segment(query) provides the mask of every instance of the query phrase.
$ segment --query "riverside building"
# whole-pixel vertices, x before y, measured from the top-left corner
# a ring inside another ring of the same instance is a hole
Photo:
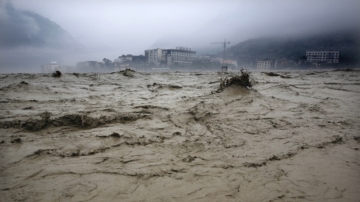
[[[196,51],[193,51],[189,48],[182,47],[178,47],[175,49],[159,49],[145,50],[145,56],[146,60],[148,63],[152,63],[156,65],[162,65],[169,66],[173,65],[188,66],[192,64],[194,62],[195,58]]]
[[[340,52],[338,51],[306,51],[306,55],[308,63],[309,62],[316,63],[320,62],[335,63],[339,63],[339,56]]]
[[[145,59],[147,63],[152,63],[156,65],[159,65],[161,61],[162,57],[162,49],[158,48],[157,49],[153,49],[145,50]]]
[[[191,65],[194,61],[196,52],[191,50],[190,48],[180,47],[175,48],[177,49],[164,49],[162,53],[162,61],[165,62],[166,65],[174,65],[187,66]]]
[[[266,70],[275,69],[277,65],[277,61],[276,60],[268,59],[263,59],[265,60],[261,60],[257,61],[257,70],[261,70],[259,71]]]

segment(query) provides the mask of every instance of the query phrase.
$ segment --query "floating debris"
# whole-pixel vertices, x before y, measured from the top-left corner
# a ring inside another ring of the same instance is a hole
[[[12,139],[11,142],[12,143],[21,143],[22,142],[21,138],[14,138],[16,139]]]
[[[57,72],[54,72],[52,76],[55,77],[61,77],[62,73],[59,71],[55,71]]]
[[[265,74],[269,76],[281,76],[279,74],[272,72],[262,72]]]
[[[252,85],[250,81],[250,76],[248,72],[242,69],[241,72],[240,76],[235,76],[229,79],[227,77],[222,80],[220,84],[220,88],[219,88],[218,92],[220,92],[225,89],[225,88],[230,86],[235,85],[247,88],[247,87],[251,87]]]

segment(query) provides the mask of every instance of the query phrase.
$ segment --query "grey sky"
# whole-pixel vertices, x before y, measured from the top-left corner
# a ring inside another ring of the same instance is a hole
[[[124,1],[120,0],[45,0],[11,0],[16,8],[33,11],[55,22],[64,28],[76,39],[87,47],[94,49],[112,50],[120,48],[125,53],[132,52],[136,54],[142,53],[143,49],[149,48],[159,39],[166,36],[177,36],[196,39],[199,43],[198,39],[205,39],[202,43],[206,44],[212,41],[218,41],[227,38],[235,44],[254,35],[258,35],[262,32],[272,34],[287,32],[292,33],[318,27],[333,20],[336,26],[340,23],[352,23],[359,18],[360,1],[356,0],[263,0],[226,0],[220,1],[210,0],[204,1],[194,0],[171,1],[159,0],[155,1],[143,0]],[[180,41],[178,45],[182,45]]]
[[[32,0],[28,1],[20,0],[12,0],[15,8],[33,11],[57,23],[65,29],[76,39],[81,43],[93,50],[112,50],[121,49],[123,53],[133,53],[138,54],[143,53],[144,48],[150,48],[153,43],[163,36],[174,35],[187,36],[196,31],[210,21],[220,15],[226,12],[233,12],[238,4],[234,1],[194,1],[118,1],[110,0],[100,1],[90,0],[86,1],[80,0],[49,0],[45,1],[41,0]]]

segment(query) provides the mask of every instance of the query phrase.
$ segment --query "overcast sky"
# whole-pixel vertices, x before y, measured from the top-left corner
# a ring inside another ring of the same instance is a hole
[[[328,26],[330,21],[334,21],[333,26],[343,26],[337,23],[354,24],[360,17],[360,0],[250,0],[175,0],[171,1],[165,0],[126,0],[37,0],[11,0],[16,8],[35,12],[55,22],[65,29],[76,39],[86,47],[92,50],[98,50],[109,51],[121,49],[122,53],[128,53],[141,54],[143,50],[151,47],[158,40],[165,38],[185,38],[190,42],[192,37],[199,43],[207,44],[211,42],[227,39],[232,40],[234,44],[260,34],[264,34],[304,32],[307,28],[315,28],[324,23]],[[188,46],[192,44],[183,44]]]
[[[188,36],[195,32],[202,26],[219,16],[227,12],[234,12],[239,5],[236,1],[175,1],[138,1],[92,0],[19,0],[11,0],[16,8],[35,12],[55,22],[69,32],[72,36],[86,47],[98,50],[116,50],[121,49],[123,53],[127,53],[142,54],[143,50],[151,47],[161,37],[174,35],[181,36]]]
[[[336,28],[341,29],[352,27],[359,27],[360,21],[360,0],[216,0],[102,0],[0,0],[0,7],[10,1],[16,9],[32,11],[56,23],[66,30],[79,42],[85,47],[84,52],[97,57],[87,59],[100,60],[105,57],[112,60],[123,54],[144,54],[144,49],[155,48],[174,48],[178,46],[185,46],[194,49],[209,48],[215,51],[221,50],[221,46],[210,45],[211,42],[217,42],[226,39],[233,45],[251,38],[265,36],[287,36],[320,32]],[[0,8],[0,20],[7,16]]]

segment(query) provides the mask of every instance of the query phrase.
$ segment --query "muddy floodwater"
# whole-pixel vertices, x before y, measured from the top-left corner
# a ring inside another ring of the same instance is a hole
[[[257,72],[249,74],[253,85],[250,89],[232,85],[221,92],[217,92],[221,75],[215,72],[183,73],[145,73],[132,71],[112,73],[63,74],[56,79],[50,74],[0,74],[0,201],[205,201],[324,201],[360,201],[360,71],[330,71],[296,71],[267,74]]]

